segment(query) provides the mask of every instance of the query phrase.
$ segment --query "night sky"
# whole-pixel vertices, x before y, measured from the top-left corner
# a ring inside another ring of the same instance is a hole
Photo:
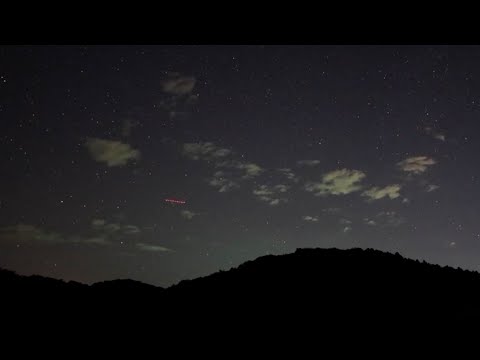
[[[88,283],[119,278],[129,278],[161,286],[227,269],[263,255],[289,253],[303,247],[374,248],[444,265],[480,270],[480,165],[480,46],[32,46],[0,47],[0,266],[24,274],[35,274]],[[170,203],[167,198],[186,202]]]

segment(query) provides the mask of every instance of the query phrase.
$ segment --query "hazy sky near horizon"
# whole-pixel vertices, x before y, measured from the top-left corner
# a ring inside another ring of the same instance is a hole
[[[266,254],[284,254],[302,247],[374,248],[445,265],[480,270],[480,222],[479,161],[480,147],[480,46],[5,46],[0,48],[0,164],[0,266],[24,274],[36,274],[89,283],[108,279],[129,278],[163,286],[232,267]]]

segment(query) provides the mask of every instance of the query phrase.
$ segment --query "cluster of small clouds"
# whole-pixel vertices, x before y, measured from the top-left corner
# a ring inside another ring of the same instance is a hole
[[[288,200],[280,195],[288,192],[289,186],[283,184],[279,184],[274,186],[264,185],[259,186],[253,190],[253,194],[260,200],[268,203],[269,205],[274,206],[278,205],[283,202],[288,202]]]
[[[208,184],[212,186],[217,188],[219,192],[223,193],[239,187],[240,185],[236,182],[226,177],[226,173],[223,171],[217,171],[213,174],[213,178],[208,179]]]
[[[129,145],[120,141],[108,140],[96,138],[88,138],[85,145],[95,161],[107,164],[109,167],[126,165],[130,161],[136,160],[140,158],[140,152]]]
[[[331,171],[324,174],[320,182],[310,181],[305,184],[304,188],[307,192],[311,192],[316,196],[341,195],[345,195],[359,191],[363,189],[362,181],[366,178],[366,173],[359,170],[343,168]],[[364,191],[360,194],[369,202],[386,198],[391,199],[396,199],[401,197],[400,191],[403,186],[399,183],[387,185],[383,187],[374,186]],[[400,170],[412,174],[420,174],[425,172],[428,168],[437,163],[434,159],[427,156],[413,156],[396,163]],[[296,163],[303,166],[315,166],[320,161],[316,160],[301,160]],[[428,185],[427,192],[433,191],[437,189],[438,185]],[[403,198],[403,202],[408,202],[407,198]]]
[[[193,160],[202,160],[213,164],[218,169],[208,181],[210,185],[217,188],[219,192],[226,192],[239,187],[239,183],[243,180],[247,180],[252,179],[262,174],[266,170],[254,163],[236,160],[232,151],[228,149],[220,147],[211,142],[198,142],[196,143],[187,143],[183,144],[183,154],[187,157]]]
[[[279,172],[289,180],[296,183],[297,181],[298,183],[299,179],[292,169],[288,168],[280,168],[276,170]]]

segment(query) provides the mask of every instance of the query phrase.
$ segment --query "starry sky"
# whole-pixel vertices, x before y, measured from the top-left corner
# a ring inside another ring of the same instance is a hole
[[[263,255],[290,253],[301,247],[374,248],[443,265],[480,270],[480,204],[478,155],[480,151],[480,46],[142,46],[0,46],[0,266],[24,274],[37,274],[88,283],[119,278],[129,278],[161,286],[231,268]],[[171,203],[165,199],[179,200],[185,203]]]

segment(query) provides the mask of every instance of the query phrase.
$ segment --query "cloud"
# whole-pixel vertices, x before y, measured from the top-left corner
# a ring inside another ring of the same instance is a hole
[[[141,231],[137,226],[131,225],[127,225],[123,227],[123,230],[125,234],[136,234],[141,232]]]
[[[260,200],[268,203],[269,205],[274,206],[278,205],[282,202],[288,202],[288,199],[281,197],[280,193],[281,194],[287,192],[289,186],[283,184],[279,184],[274,186],[264,185],[259,186],[253,190],[253,194]]]
[[[123,225],[116,223],[109,223],[103,219],[93,219],[91,223],[92,228],[98,233],[102,233],[106,236],[114,235],[126,235],[137,234],[141,232],[141,231],[137,226],[133,225]]]
[[[162,246],[155,245],[143,243],[137,243],[136,245],[140,250],[152,252],[169,252],[174,251],[170,249]]]
[[[178,73],[170,73],[166,80],[162,81],[161,85],[164,92],[174,95],[187,95],[191,93],[196,83],[196,79],[194,77],[181,75]]]
[[[84,242],[86,243],[90,243],[100,245],[107,245],[111,244],[111,240],[110,242],[105,236],[96,236],[98,237],[93,237],[85,239]]]
[[[427,192],[431,192],[436,190],[440,188],[440,186],[432,184],[428,184],[430,185],[427,185],[426,190]]]
[[[311,167],[319,165],[322,162],[319,160],[299,160],[301,161],[297,161],[297,165],[300,166],[306,166]]]
[[[361,196],[368,197],[370,201],[377,200],[381,199],[385,197],[389,197],[391,199],[399,198],[400,194],[399,192],[401,188],[401,185],[397,184],[392,184],[394,185],[389,185],[383,188],[374,187],[370,189],[363,192]]]
[[[182,210],[181,212],[181,216],[186,219],[190,220],[194,217],[198,215],[200,215],[199,214],[192,211],[186,210]]]
[[[371,226],[376,226],[377,224],[378,223],[374,220],[367,218],[365,218],[363,219],[365,224]]]
[[[425,127],[425,132],[426,134],[431,136],[435,139],[442,141],[446,141],[446,136],[443,134],[437,131],[431,127]]]
[[[318,222],[319,220],[317,216],[311,216],[307,215],[302,217],[303,220],[309,222]]]
[[[233,154],[231,150],[219,147],[211,142],[198,142],[196,143],[185,143],[183,146],[183,154],[188,157],[194,160],[202,160],[213,164],[219,170],[214,173],[213,177],[208,179],[209,185],[216,187],[219,192],[226,192],[239,187],[239,183],[243,180],[248,180],[258,176],[266,170],[254,163],[250,162],[245,162],[232,159]]]
[[[361,171],[345,169],[341,169],[339,170],[335,170],[323,175],[322,182],[310,182],[305,185],[305,190],[309,192],[314,192],[316,196],[329,195],[345,195],[359,190],[363,187],[358,183],[367,175]]]
[[[343,233],[347,233],[351,231],[352,229],[353,228],[349,226],[345,226],[343,229]]]
[[[223,158],[231,154],[231,151],[228,149],[218,147],[211,142],[199,142],[197,143],[185,143],[183,146],[183,153],[188,157],[194,160],[201,160],[210,161],[218,159]]]
[[[353,222],[347,219],[343,218],[339,220],[339,223],[343,225],[347,225],[352,223]]]
[[[89,230],[83,234],[67,235],[54,231],[50,231],[34,225],[22,224],[0,228],[0,240],[18,243],[37,243],[50,245],[64,243],[91,244],[104,245],[113,244],[112,239],[116,239],[125,235],[131,235],[140,233],[140,229],[136,226],[132,225],[122,225],[114,223],[108,223],[102,219],[93,219]]]
[[[16,225],[0,228],[0,239],[3,239],[4,241],[21,242],[19,243],[34,242],[45,243],[52,244],[65,242],[66,240],[62,235],[56,232],[48,231],[36,226],[21,223]]]
[[[252,178],[257,176],[261,174],[264,170],[259,165],[252,163],[239,163],[235,168],[240,170],[244,170],[246,174],[242,177],[245,178]]]
[[[410,157],[404,160],[397,163],[397,167],[398,165],[402,171],[409,172],[416,174],[419,174],[425,172],[429,166],[436,164],[436,161],[432,158],[425,156],[418,156],[414,157]]]
[[[238,183],[225,177],[226,176],[225,172],[221,171],[216,171],[218,172],[215,172],[212,178],[208,180],[209,185],[218,188],[218,191],[223,193],[239,187]]]
[[[135,160],[140,158],[140,152],[134,149],[128,144],[117,141],[108,140],[96,138],[88,138],[86,144],[85,144],[93,158],[98,162],[106,163],[109,167],[126,165],[128,161]]]
[[[278,171],[284,175],[287,179],[293,181],[293,182],[297,182],[298,180],[298,178],[293,171],[289,168],[281,168],[276,170]]]

